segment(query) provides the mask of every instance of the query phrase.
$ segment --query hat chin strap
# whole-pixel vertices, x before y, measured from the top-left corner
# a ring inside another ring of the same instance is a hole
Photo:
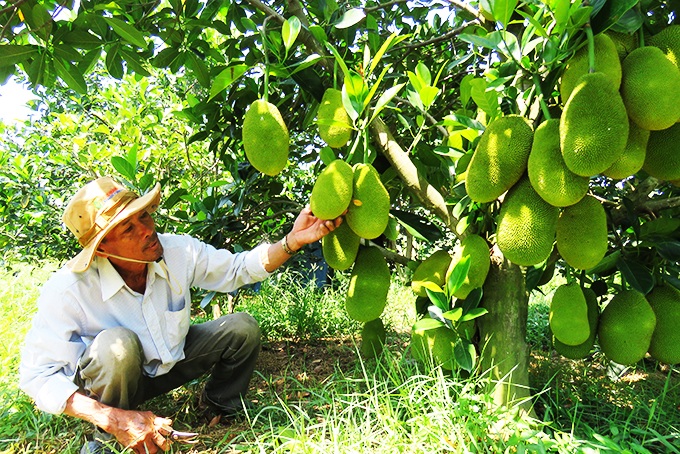
[[[165,263],[162,256],[154,261],[146,261],[123,257],[111,254],[98,250],[97,253],[102,256],[111,257],[116,259],[138,263],[151,263],[158,262],[165,273],[168,279],[168,283],[172,291],[176,294],[181,296],[182,292],[182,287],[177,279],[170,271]],[[179,288],[178,290],[175,290],[169,278],[172,277]]]
[[[157,259],[158,260],[150,261],[146,261],[123,257],[107,253],[104,252],[100,250],[97,250],[97,254],[102,256],[115,258],[121,260],[138,263],[149,263],[160,262],[163,258],[162,256]]]

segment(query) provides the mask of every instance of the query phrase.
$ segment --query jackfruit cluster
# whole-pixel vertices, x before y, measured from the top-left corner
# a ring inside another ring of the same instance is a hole
[[[277,175],[285,166],[288,160],[289,144],[289,133],[281,114],[276,106],[264,100],[260,99],[253,102],[249,107],[244,117],[242,135],[245,154],[250,163],[259,171],[270,176]]]

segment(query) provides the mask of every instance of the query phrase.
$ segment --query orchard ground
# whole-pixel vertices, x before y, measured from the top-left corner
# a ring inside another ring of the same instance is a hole
[[[544,287],[545,295],[534,294],[531,300],[527,338],[532,349],[530,371],[537,421],[492,408],[478,380],[422,367],[411,359],[408,332],[416,317],[413,307],[415,296],[395,276],[383,318],[389,331],[386,351],[379,361],[363,359],[358,353],[360,325],[348,319],[344,312],[345,278],[341,277],[323,291],[301,282],[293,273],[285,272],[270,280],[257,292],[245,291],[235,299],[236,310],[246,310],[260,321],[264,335],[264,345],[247,398],[257,407],[246,416],[229,419],[217,419],[198,404],[203,379],[146,403],[143,408],[174,419],[175,429],[200,433],[200,442],[191,448],[173,444],[171,452],[198,453],[277,452],[424,452],[680,452],[680,369],[657,364],[648,357],[630,369],[609,364],[597,348],[588,358],[578,361],[565,360],[550,348],[547,336],[548,302],[556,281]],[[23,335],[30,325],[39,286],[56,266],[33,267],[14,265],[3,270],[0,294],[3,348],[0,366],[0,453],[77,453],[93,427],[71,418],[46,415],[34,409],[29,399],[18,390],[16,372]],[[197,321],[215,316],[208,306],[202,310],[197,303],[194,313]],[[226,313],[229,303],[223,298],[219,310]]]

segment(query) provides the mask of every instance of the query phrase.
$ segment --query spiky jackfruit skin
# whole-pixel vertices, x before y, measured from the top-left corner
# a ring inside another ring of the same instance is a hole
[[[379,249],[375,247],[368,247],[359,251],[351,273],[345,306],[348,314],[351,318],[360,322],[367,322],[379,318],[384,309],[389,289],[391,275],[385,259]]]
[[[556,234],[556,244],[562,258],[571,266],[578,269],[589,269],[597,265],[604,257],[607,251],[608,243],[606,214],[600,202],[592,196],[588,195],[576,204],[563,209],[557,221]]]
[[[270,176],[278,174],[285,166],[288,160],[289,142],[289,132],[277,107],[261,98],[253,102],[245,114],[243,124],[243,143],[246,156],[250,163],[259,171]]]
[[[534,189],[545,201],[554,206],[561,207],[573,205],[583,198],[588,190],[589,178],[574,174],[566,165],[562,156],[560,145],[559,119],[551,119],[542,123],[535,131],[533,144],[527,167],[529,178]]]
[[[319,175],[314,185],[310,198],[310,207],[314,215],[320,219],[327,220],[334,219],[344,213],[347,209],[352,198],[353,186],[353,169],[349,164],[342,160],[336,159],[329,164]]]
[[[680,142],[680,124],[676,124],[665,130],[651,132],[647,146],[643,169],[652,176],[658,179],[670,181],[680,179],[680,149],[677,147]]]
[[[621,85],[622,74],[621,61],[615,44],[609,36],[605,34],[599,34],[594,37],[595,71],[605,73],[617,89]],[[572,58],[568,61],[562,76],[560,86],[560,92],[562,103],[566,103],[577,84],[580,77],[589,72],[589,65],[588,46],[585,45],[576,51]]]
[[[490,265],[490,256],[489,247],[485,239],[478,235],[472,234],[465,237],[454,251],[453,257],[446,273],[446,281],[457,264],[465,256],[470,256],[470,267],[466,278],[460,288],[453,293],[453,296],[459,299],[465,299],[473,289],[483,286],[489,271]]]
[[[587,306],[587,313],[590,334],[587,340],[580,344],[576,345],[568,345],[561,342],[553,335],[551,335],[554,349],[563,356],[570,359],[576,360],[584,358],[589,354],[593,347],[596,338],[600,312],[599,306],[595,292],[586,287],[583,291]]]
[[[443,326],[438,328],[427,330],[412,330],[411,348],[413,356],[419,361],[424,364],[431,364],[435,367],[441,366],[443,369],[452,370],[455,366],[454,346],[459,337],[457,333],[446,327]]]
[[[666,129],[676,123],[680,117],[680,70],[666,58],[662,51],[655,47],[646,46],[635,50],[628,55],[622,64],[623,76],[620,92],[629,116],[641,128],[651,130],[661,130]]]
[[[613,179],[623,179],[635,174],[642,168],[645,160],[647,146],[650,135],[650,131],[639,127],[636,123],[631,120],[629,122],[629,134],[627,144],[621,157],[613,163],[611,167],[604,171],[604,175]]]
[[[536,193],[527,177],[523,177],[507,194],[503,202],[498,220],[496,236],[497,245],[505,257],[510,261],[518,265],[529,266],[540,263],[547,259],[552,250],[555,237],[555,232],[559,209],[547,203]]]
[[[629,365],[640,361],[648,350],[656,324],[656,317],[652,308],[644,296],[635,290],[629,289],[616,294],[602,312],[598,329],[598,341],[602,351],[608,359],[623,365]]]
[[[431,282],[442,288],[444,284],[448,268],[452,261],[451,255],[446,250],[437,250],[428,257],[422,262],[418,266],[414,272],[412,278],[411,286],[413,291],[420,297],[427,297],[427,293],[426,288],[422,286],[426,282]]]
[[[668,285],[655,287],[646,297],[652,308],[656,317],[656,326],[650,343],[649,350],[650,355],[659,362],[667,364],[675,364],[680,363],[680,291]]]
[[[606,35],[610,37],[616,48],[620,61],[623,61],[628,54],[639,47],[639,37],[637,33],[630,34],[617,32],[613,31],[610,29],[605,32]]]
[[[680,25],[673,24],[663,29],[658,33],[647,40],[647,44],[658,48],[663,52],[667,59],[673,63],[676,67],[680,68]]]
[[[330,267],[338,271],[349,269],[356,259],[360,243],[360,237],[353,232],[354,231],[344,222],[322,238],[322,249],[324,258]]]
[[[628,116],[619,91],[604,73],[588,73],[581,77],[566,105],[560,120],[560,145],[564,161],[568,168],[577,175],[588,177],[599,174],[611,166],[622,154],[626,145],[629,131]]]
[[[468,167],[465,182],[465,186],[468,194],[472,200],[481,203],[491,202],[504,193],[517,182],[526,169],[527,162],[533,141],[533,130],[526,119],[516,114],[495,119],[486,129],[482,135]]]
[[[386,331],[383,322],[380,318],[376,319],[365,323],[362,329],[361,334],[362,341],[361,348],[363,355],[367,358],[376,358],[380,356],[383,350],[386,339]]]
[[[317,113],[319,135],[330,147],[339,148],[347,144],[351,137],[352,129],[350,126],[352,122],[348,114],[343,105],[341,91],[333,88],[330,88],[325,91]]]
[[[353,169],[353,195],[346,216],[346,221],[355,233],[364,239],[375,239],[384,232],[389,220],[390,199],[387,191],[380,179],[378,172],[369,164],[356,164]]]
[[[561,342],[570,346],[575,346],[581,344],[587,340],[591,333],[588,318],[588,309],[586,300],[584,294],[577,281],[572,281],[557,288],[551,300],[549,315],[549,320],[550,328],[554,336]]]

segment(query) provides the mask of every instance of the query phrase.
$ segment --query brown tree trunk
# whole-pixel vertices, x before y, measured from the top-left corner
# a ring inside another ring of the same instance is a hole
[[[496,404],[502,406],[510,406],[523,400],[522,408],[528,411],[531,405],[528,371],[529,352],[526,341],[526,331],[528,312],[528,296],[525,285],[525,276],[520,267],[506,260],[495,245],[492,251],[490,270],[483,288],[484,294],[481,305],[489,312],[478,319],[480,338],[481,359],[480,368],[483,376],[489,380],[489,391],[492,395]]]

